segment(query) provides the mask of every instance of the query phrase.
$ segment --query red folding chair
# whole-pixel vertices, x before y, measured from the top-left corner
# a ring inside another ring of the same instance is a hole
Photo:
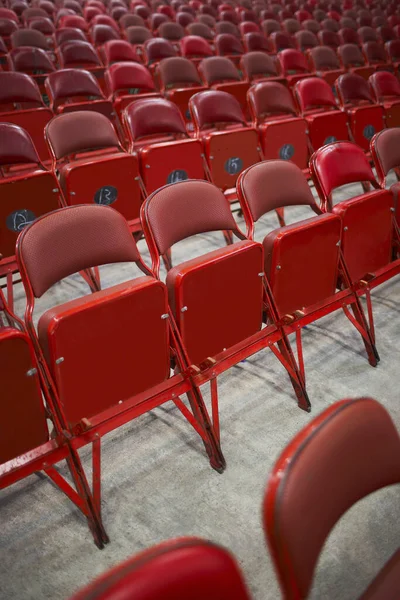
[[[258,128],[260,134],[263,156],[267,159],[279,159],[292,161],[308,175],[308,161],[309,155],[307,133],[308,125],[305,119],[297,116],[296,108],[290,90],[279,82],[262,82],[251,87],[248,93],[248,102],[252,118],[253,126]]]
[[[176,57],[178,54],[176,48],[167,40],[160,38],[151,38],[145,42],[143,49],[143,61],[154,74],[161,60],[167,58]]]
[[[239,102],[242,110],[247,118],[248,114],[247,97],[247,92],[249,88],[249,83],[242,80],[239,70],[231,60],[225,57],[219,56],[204,59],[199,66],[199,72],[203,80],[208,87],[219,91],[223,91],[233,95]]]
[[[11,311],[13,307],[13,273],[18,271],[15,256],[15,244],[19,233],[31,222],[42,215],[58,208],[62,201],[62,195],[56,177],[42,165],[28,133],[20,127],[11,123],[0,123],[0,168],[1,172],[0,183],[1,198],[0,209],[1,234],[0,239],[0,277],[6,277],[7,299]]]
[[[188,107],[190,98],[195,94],[206,89],[194,64],[188,59],[181,57],[172,57],[161,60],[157,72],[160,82],[160,88],[163,95],[168,99],[177,104],[186,122],[190,122],[190,115]]]
[[[320,198],[322,209],[340,215],[343,224],[342,249],[351,279],[360,294],[365,294],[370,314],[372,314],[370,290],[400,272],[399,239],[399,231],[396,225],[393,196],[389,190],[380,189],[370,166],[368,159],[360,147],[350,142],[337,142],[319,150],[311,157],[310,168],[313,179]],[[373,186],[373,190],[340,202],[334,206],[332,196],[335,189],[342,186],[355,183],[364,183],[364,189],[367,190],[367,183]]]
[[[346,27],[339,29],[338,34],[341,45],[352,44],[357,45],[355,46],[360,46],[360,38],[359,38],[357,30],[353,28]]]
[[[130,103],[141,99],[159,97],[159,93],[156,89],[155,84],[148,69],[142,64],[131,62],[124,62],[120,63],[115,63],[108,68],[105,74],[105,79],[109,94],[109,97],[119,118],[122,119],[122,115],[123,111]]]
[[[26,130],[32,139],[39,157],[42,162],[51,160],[44,138],[43,129],[53,115],[52,111],[46,107],[44,103],[37,85],[28,75],[22,73],[8,72],[0,72],[0,122],[9,122],[19,126]]]
[[[124,31],[124,36],[129,43],[132,44],[136,53],[141,56],[144,51],[144,46],[147,41],[153,39],[151,31],[147,27],[143,26],[130,26]]]
[[[268,40],[262,33],[258,32],[249,32],[244,35],[243,38],[244,49],[246,53],[253,52],[258,52],[269,53],[272,49],[271,45]]]
[[[122,39],[119,33],[112,27],[108,25],[102,24],[96,24],[91,27],[90,32],[90,38],[92,42],[95,47],[99,47],[109,41]]]
[[[140,57],[130,43],[125,40],[121,40],[111,40],[104,43],[104,45],[99,48],[99,53],[104,63],[108,67],[114,63],[125,62],[136,62],[141,63],[141,55]]]
[[[357,294],[353,289],[344,258],[341,253],[341,220],[339,216],[322,214],[316,204],[305,176],[297,166],[286,161],[274,160],[260,163],[244,171],[238,179],[237,190],[247,228],[247,238],[254,239],[255,223],[268,212],[290,206],[306,205],[319,215],[270,232],[264,239],[264,271],[270,284],[281,324],[286,334],[295,333],[299,363],[303,379],[305,380],[301,328],[341,308],[350,322],[360,333],[371,365],[376,366],[379,359],[372,334]]]
[[[245,239],[237,227],[228,202],[220,190],[207,181],[185,181],[159,189],[147,198],[142,207],[142,225],[152,258],[152,270],[159,277],[160,257],[170,250],[174,244],[196,234],[212,231],[229,231],[242,241],[237,242],[178,265],[169,270],[166,281],[171,305],[188,362],[192,366],[194,381],[201,385],[209,381],[214,429],[219,440],[219,424],[217,376],[239,362],[266,347],[270,348],[289,374],[301,408],[308,410],[310,405],[301,376],[286,336],[275,324],[276,313],[268,284],[263,275],[263,245]],[[262,328],[264,307],[271,320]],[[170,217],[179,214],[179,220]]]
[[[354,400],[348,399],[337,402],[319,415],[303,428],[280,455],[269,478],[263,505],[264,531],[285,600],[299,600],[309,597],[317,562],[325,542],[333,528],[346,511],[363,498],[376,491],[391,485],[400,483],[400,438],[395,426],[387,411],[375,399],[361,398]],[[397,600],[400,578],[400,553],[398,549],[378,574],[364,593],[361,598],[384,598],[388,600]]]
[[[325,30],[327,29],[322,29],[318,34],[318,38],[321,45],[329,47],[335,50],[340,46],[340,39],[337,33],[333,31]]]
[[[280,65],[275,56],[268,55],[264,52],[253,51],[255,52],[249,52],[243,55],[240,62],[240,69],[243,73],[243,77],[250,83],[254,83],[258,81],[276,81],[286,85],[286,80],[281,74]]]
[[[168,304],[167,288],[162,282],[157,281],[142,261],[126,221],[121,214],[107,206],[83,205],[61,209],[37,220],[20,235],[17,245],[18,262],[27,296],[26,325],[40,363],[48,390],[54,399],[55,409],[62,417],[65,430],[75,450],[91,443],[93,466],[93,496],[96,512],[100,515],[101,491],[101,437],[141,415],[171,400],[201,437],[213,468],[223,471],[225,462],[211,424],[200,390],[196,387],[181,350],[181,346]],[[133,262],[144,275],[51,308],[41,315],[36,329],[32,319],[35,303],[53,284],[78,271],[89,270],[101,265]],[[99,355],[107,357],[107,368],[98,369]],[[187,394],[191,411],[179,397]],[[171,376],[171,365],[175,370]]]
[[[387,127],[395,127],[400,126],[400,84],[396,76],[388,72],[380,71],[375,73],[370,77],[369,82],[377,103],[382,104],[385,110],[385,119]]]
[[[282,72],[288,82],[289,86],[293,86],[298,81],[312,75],[310,72],[308,63],[305,56],[301,51],[293,49],[284,49],[279,53],[278,58],[281,66]]]
[[[39,48],[47,52],[51,49],[48,42],[46,36],[42,32],[32,29],[19,29],[11,34],[11,46],[13,49],[21,47]]]
[[[384,190],[387,183],[386,177],[393,169],[397,179],[400,180],[400,156],[399,152],[400,132],[399,128],[391,128],[385,129],[375,135],[371,141],[371,152],[377,174],[377,178],[380,185]],[[400,204],[399,199],[400,183],[396,182],[390,188],[394,198],[395,210],[396,218],[398,227],[400,227]]]
[[[378,37],[376,30],[370,26],[363,26],[358,29],[358,33],[359,39],[362,44],[373,41],[373,42],[377,42],[379,38]]]
[[[63,190],[65,200],[68,205],[92,203],[106,205],[111,205],[125,217],[132,232],[141,231],[139,215],[142,198],[142,189],[137,156],[124,151],[113,126],[107,117],[97,112],[78,111],[58,115],[51,120],[46,127],[45,133],[53,161],[53,171],[57,173],[60,184]]]
[[[210,27],[203,23],[194,22],[187,26],[187,30],[189,35],[198,36],[203,38],[207,40],[212,45],[214,38],[214,33]]]
[[[275,19],[264,19],[261,24],[261,28],[267,38],[268,38],[275,32],[280,32],[281,30],[281,26],[280,22]]]
[[[228,33],[221,33],[216,36],[215,40],[216,54],[227,58],[233,61],[237,66],[240,61],[240,56],[244,53],[244,49],[242,44],[240,40],[233,35]]]
[[[250,595],[239,566],[233,556],[221,546],[197,538],[183,538],[165,542],[136,555],[97,579],[84,589],[73,596],[72,600],[113,600],[134,597],[138,600],[185,600],[189,597],[194,600],[250,600]]]
[[[393,67],[398,70],[400,63],[400,40],[398,39],[396,40],[391,40],[385,44],[386,51],[389,58]]]
[[[286,49],[295,49],[295,43],[293,38],[288,34],[281,31],[275,31],[270,35],[270,39],[272,43],[273,50],[276,54]]]
[[[171,42],[175,46],[178,51],[179,48],[179,42],[184,38],[185,34],[184,28],[176,22],[165,22],[160,25],[157,30],[158,36]]]
[[[349,43],[340,46],[337,50],[339,58],[344,69],[349,72],[358,74],[367,79],[375,72],[375,67],[367,66],[363,55],[359,47],[353,43]]]
[[[78,453],[64,433],[64,427],[58,416],[51,396],[40,384],[40,369],[30,340],[19,321],[7,310],[0,290],[0,311],[2,326],[0,326],[0,373],[3,389],[0,410],[0,489],[4,489],[31,475],[44,472],[48,477],[74,504],[86,518],[97,547],[102,548],[108,539],[95,505]],[[66,460],[72,480],[72,484],[63,477],[56,468],[57,463]],[[53,432],[49,431],[48,418],[53,426]],[[43,401],[42,390],[44,395],[46,407]]]
[[[362,48],[365,57],[368,64],[378,70],[391,71],[393,67],[390,61],[387,57],[384,46],[380,43],[373,41],[364,43]]]
[[[282,25],[284,31],[290,36],[294,36],[295,33],[301,30],[301,25],[299,21],[297,19],[293,18],[288,18],[283,20]]]
[[[55,31],[54,36],[55,45],[58,46],[68,41],[78,40],[79,41],[88,41],[83,31],[77,28],[67,27],[69,28],[58,29]]]
[[[308,55],[310,62],[311,68],[317,76],[323,79],[331,86],[333,86],[337,78],[344,72],[340,65],[338,58],[333,48],[326,46],[319,46],[308,51]]]
[[[322,79],[316,77],[312,77],[298,81],[294,88],[294,92],[300,109],[300,113],[306,120],[309,126],[309,133],[310,147],[311,151],[332,142],[339,140],[345,140],[349,139],[348,123],[346,114],[339,110],[330,85]]]
[[[299,30],[301,31],[296,32],[294,37],[295,37],[297,48],[303,53],[310,49],[318,46],[318,40],[316,36],[313,32],[304,30]]]
[[[340,76],[336,81],[335,85],[339,101],[341,108],[347,113],[353,141],[359,145],[368,154],[370,141],[375,133],[381,131],[384,127],[384,110],[382,106],[376,104],[372,95],[367,81],[359,75],[352,73],[347,73]]]
[[[85,33],[87,33],[89,29],[89,26],[85,19],[79,15],[76,14],[72,15],[65,15],[60,18],[57,24],[57,29],[71,28],[75,28],[79,29]]]
[[[74,69],[70,68],[57,71],[48,76],[45,82],[45,88],[49,98],[50,103],[50,107],[55,114],[86,110],[100,112],[116,123],[117,121],[112,103],[106,99],[95,77],[88,71],[81,69]]]
[[[258,132],[255,128],[248,126],[238,101],[231,95],[225,92],[212,90],[198,93],[190,99],[189,108],[195,130],[195,136],[203,142],[205,155],[211,176],[212,182],[232,199],[236,198],[235,186],[238,175],[245,168],[261,160]]]
[[[56,52],[60,69],[83,69],[90,72],[99,82],[100,87],[104,90],[104,71],[105,69],[101,62],[98,54],[94,48],[90,43],[77,40],[73,40],[68,42],[65,42],[59,46]]]
[[[203,59],[213,55],[214,53],[209,43],[203,37],[191,35],[188,35],[181,39],[180,44],[180,50],[183,57],[192,61],[196,65]]]
[[[189,137],[182,115],[177,106],[168,100],[159,98],[132,103],[124,110],[124,124],[129,146],[129,151],[138,155],[146,196],[164,185],[190,179],[209,179],[208,168],[204,158],[202,143],[200,140]]]
[[[39,87],[41,93],[45,98],[45,88],[44,83],[47,76],[55,71],[55,67],[47,52],[39,48],[29,47],[21,47],[11,50],[8,56],[9,70],[15,72],[24,73],[30,76],[36,83]]]

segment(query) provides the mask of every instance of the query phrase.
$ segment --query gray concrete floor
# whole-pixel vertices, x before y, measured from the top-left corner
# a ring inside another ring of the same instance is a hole
[[[382,360],[377,368],[369,367],[360,338],[342,313],[335,313],[308,327],[303,335],[308,389],[313,408],[311,415],[301,411],[297,406],[286,374],[271,352],[262,352],[233,368],[219,378],[222,445],[228,465],[225,474],[219,475],[210,468],[199,439],[170,402],[103,438],[103,519],[112,542],[102,551],[96,549],[84,521],[69,501],[45,478],[33,476],[0,493],[0,600],[64,599],[102,572],[140,550],[165,539],[187,535],[204,537],[228,547],[238,558],[255,600],[277,599],[280,594],[261,528],[261,503],[266,480],[276,458],[295,433],[331,403],[346,397],[373,396],[382,402],[400,429],[399,369],[400,365],[400,280],[396,278],[375,290],[373,296],[378,348]],[[362,501],[347,513],[331,534],[322,553],[311,598],[349,600],[357,597],[398,546],[400,537],[400,486],[393,486]],[[37,316],[47,308],[86,293],[86,287],[78,275],[56,285],[38,304]],[[207,234],[179,243],[173,253],[174,264],[224,244],[220,234]],[[132,277],[131,265],[101,268],[103,287]],[[277,226],[276,216],[272,215],[263,219],[258,230],[260,237]],[[288,210],[289,223],[311,215],[304,209]],[[25,299],[20,285],[16,287],[17,314],[23,315]],[[81,454],[90,475],[90,456],[87,448]],[[138,246],[147,262],[149,254],[142,240]],[[355,189],[346,189],[346,195],[354,195]]]

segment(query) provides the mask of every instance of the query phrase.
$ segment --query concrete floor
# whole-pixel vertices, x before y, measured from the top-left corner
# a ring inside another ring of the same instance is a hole
[[[327,406],[341,398],[368,395],[381,400],[400,429],[399,369],[400,365],[400,281],[398,277],[373,292],[377,342],[382,361],[376,369],[369,366],[359,335],[341,312],[333,314],[308,327],[304,334],[304,344],[308,391],[313,407],[311,415],[298,409],[286,374],[272,353],[265,351],[236,366],[219,378],[222,445],[228,465],[225,474],[219,475],[210,468],[200,440],[170,402],[103,438],[103,517],[111,542],[102,552],[95,548],[83,518],[68,500],[45,478],[34,476],[0,493],[0,600],[63,600],[105,570],[150,545],[175,536],[193,535],[207,538],[228,547],[238,558],[253,596],[257,600],[278,599],[280,595],[272,565],[263,539],[260,510],[265,483],[276,458],[295,433]],[[400,533],[400,486],[394,486],[364,500],[348,512],[333,531],[322,553],[311,598],[348,600],[356,598],[399,545]],[[88,292],[79,276],[74,276],[56,285],[38,304],[38,316],[46,308]],[[207,234],[179,243],[173,253],[174,264],[224,244],[220,234]],[[103,287],[131,277],[131,266],[101,268]],[[258,231],[260,237],[277,226],[275,214],[263,219]],[[25,300],[21,287],[16,286],[17,314],[23,314]],[[290,209],[288,222],[309,216],[307,209]],[[91,458],[85,448],[82,456],[89,475]],[[148,262],[148,253],[142,240],[138,246]],[[354,195],[355,189],[346,189],[346,195]]]

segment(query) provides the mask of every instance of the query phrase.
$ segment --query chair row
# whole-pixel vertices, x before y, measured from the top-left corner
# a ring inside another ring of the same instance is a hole
[[[81,101],[74,92],[75,102],[57,105],[60,115],[53,118],[50,110],[45,108],[29,109],[3,114],[1,159],[3,178],[0,185],[3,190],[5,217],[17,211],[19,215],[15,227],[7,226],[1,247],[1,274],[8,278],[8,299],[12,306],[12,272],[16,270],[14,251],[16,235],[32,218],[60,206],[91,202],[112,205],[126,218],[132,232],[141,232],[139,213],[143,199],[163,185],[189,179],[204,179],[212,182],[232,200],[237,198],[235,187],[238,176],[243,170],[265,158],[291,160],[309,177],[308,159],[313,150],[337,139],[355,139],[367,150],[372,136],[383,128],[384,122],[399,125],[399,103],[388,101],[383,106],[368,102],[368,86],[360,76],[346,74],[339,78],[337,87],[344,111],[338,109],[329,85],[321,79],[306,78],[295,85],[302,111],[298,117],[289,89],[278,82],[260,83],[250,88],[248,95],[253,121],[251,127],[247,124],[238,102],[232,95],[222,91],[199,92],[190,98],[190,110],[195,128],[195,136],[189,136],[182,117],[176,105],[165,99],[150,97],[132,102],[130,95],[117,97],[123,115],[124,139],[128,152],[123,148],[109,119],[113,106],[104,99]],[[38,138],[52,162],[50,171],[44,166],[29,136],[19,125],[25,125],[30,133]],[[70,82],[85,90],[80,78],[85,71],[68,73]],[[19,211],[19,197],[29,197],[31,204],[27,213]],[[23,88],[4,87],[21,101]],[[381,72],[374,75],[377,80],[387,75],[396,81],[400,99],[400,85],[392,75]],[[25,94],[26,102],[33,104],[35,96]],[[283,211],[278,210],[280,223],[284,224]],[[40,107],[40,97],[36,89],[36,100]],[[9,147],[17,148],[10,157]],[[91,89],[86,89],[86,95],[94,94]],[[7,80],[13,74],[2,74]],[[62,87],[58,95],[63,98]]]
[[[302,328],[328,314],[343,310],[350,326],[358,331],[371,366],[378,364],[370,291],[400,272],[400,238],[393,192],[379,187],[363,150],[348,142],[336,142],[317,151],[310,161],[321,204],[315,201],[303,172],[287,161],[265,161],[243,171],[236,188],[246,224],[246,234],[239,230],[225,195],[208,181],[190,180],[164,186],[149,196],[141,207],[141,221],[152,260],[151,270],[142,260],[125,219],[110,206],[84,205],[71,206],[45,214],[23,229],[17,241],[17,263],[28,298],[24,323],[17,319],[2,300],[1,352],[8,359],[0,362],[5,393],[13,396],[4,400],[0,422],[6,433],[1,435],[3,461],[1,487],[42,468],[66,492],[88,518],[98,546],[107,541],[100,517],[101,478],[100,465],[101,436],[167,401],[172,401],[202,438],[211,466],[220,471],[226,466],[221,447],[217,376],[260,350],[269,349],[286,370],[300,408],[310,410],[302,346]],[[165,283],[160,279],[160,262],[177,242],[210,231],[229,232],[231,244],[220,248],[173,266],[166,261],[168,271]],[[76,272],[84,273],[92,294],[63,303],[42,313],[36,328],[33,319],[36,303],[55,283]],[[255,226],[260,217],[278,208],[295,205],[309,207],[312,218],[271,231],[261,244],[254,240]],[[133,262],[144,275],[102,290],[95,272],[100,265]],[[335,205],[331,198],[335,188],[366,181],[374,188]],[[93,490],[89,489],[77,452],[84,444],[93,446]],[[77,494],[73,494],[50,465],[62,458],[69,458]],[[373,148],[382,146],[393,163],[393,137],[399,133],[395,128],[377,135]],[[31,416],[17,432],[10,424],[16,412]],[[55,432],[50,443],[42,415],[52,418]],[[209,413],[199,388],[210,385],[211,405]],[[98,355],[107,356],[107,368],[98,370]],[[11,383],[18,371],[21,384],[17,391]],[[288,335],[295,334],[297,358],[291,346]],[[190,410],[179,396],[187,394]],[[359,300],[362,295],[366,300],[367,314]],[[45,414],[40,389],[47,404]]]
[[[400,439],[395,426],[386,410],[375,399],[363,399],[338,401],[306,426],[288,445],[278,459],[269,478],[262,506],[262,518],[264,531],[284,599],[309,598],[317,563],[323,544],[334,526],[355,502],[385,487],[400,483]],[[212,600],[252,600],[239,565],[228,551],[212,542],[195,538],[182,538],[165,542],[138,554],[104,574],[73,596],[72,600],[117,600],[123,597],[141,600],[179,600],[208,598]],[[369,585],[362,597],[386,600],[397,600],[400,580],[400,550],[397,550]],[[304,486],[304,472],[308,472]]]

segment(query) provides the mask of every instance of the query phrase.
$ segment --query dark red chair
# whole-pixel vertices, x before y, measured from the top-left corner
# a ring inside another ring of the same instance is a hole
[[[248,116],[247,97],[246,97],[249,86],[248,81],[243,81],[240,73],[238,69],[232,61],[226,57],[218,57],[205,58],[199,65],[199,72],[204,82],[208,87],[219,91],[223,91],[233,95],[238,101],[246,117]]]
[[[4,489],[30,476],[43,472],[55,486],[67,496],[86,519],[97,546],[101,549],[108,540],[87,481],[78,453],[64,434],[64,427],[56,412],[52,398],[41,385],[42,376],[31,342],[19,321],[8,311],[0,290],[0,313],[6,320],[6,324],[0,328],[0,373],[3,389],[0,410],[0,489]],[[72,484],[56,469],[55,465],[65,460],[72,480]],[[48,420],[50,416],[44,405],[42,391],[43,391],[47,407],[52,413],[50,424]],[[49,427],[51,423],[53,432]]]
[[[384,190],[387,183],[387,175],[393,170],[398,181],[400,177],[400,152],[399,154],[400,129],[396,127],[385,129],[378,133],[372,138],[370,147],[377,174],[377,178],[380,185]],[[400,183],[396,181],[390,188],[394,198],[395,210],[397,225],[400,228],[400,204],[399,199]]]
[[[134,47],[125,40],[121,40],[112,40],[105,42],[99,50],[99,53],[104,63],[108,67],[114,63],[127,62],[141,62],[141,56],[137,52]]]
[[[395,75],[391,73],[383,71],[375,72],[369,79],[369,82],[375,98],[376,102],[381,103],[384,107],[385,111],[386,127],[395,127],[400,126],[400,85],[399,81]]]
[[[269,478],[263,505],[263,515],[264,529],[281,588],[283,597],[288,600],[299,600],[309,597],[317,562],[325,541],[333,528],[347,510],[363,498],[376,491],[391,485],[400,483],[400,438],[395,426],[387,411],[375,400],[368,398],[342,400],[331,406],[300,431],[279,457]],[[398,550],[374,579],[361,598],[367,599],[397,600],[400,581],[400,551]]]
[[[0,122],[10,122],[21,127],[26,130],[32,139],[39,157],[42,162],[47,162],[50,158],[44,138],[44,128],[53,115],[52,111],[45,105],[37,85],[27,74],[12,72],[0,72]]]
[[[232,60],[236,64],[238,65],[240,61],[240,56],[244,53],[244,49],[242,43],[235,36],[228,34],[218,34],[215,39],[216,54],[227,58]]]
[[[77,40],[73,40],[61,44],[56,51],[58,57],[58,61],[61,69],[83,69],[90,72],[99,82],[99,84],[104,91],[104,73],[105,69],[95,49],[90,43]]]
[[[323,215],[317,206],[305,176],[300,169],[289,161],[271,160],[250,167],[241,174],[237,183],[237,191],[245,220],[248,239],[254,239],[256,221],[272,210],[281,210],[289,206],[308,206],[318,215],[272,231],[263,239],[264,255],[264,271],[270,285],[279,317],[286,334],[296,333],[297,352],[302,375],[305,380],[301,331],[303,327],[335,311],[343,309],[346,316],[361,335],[371,365],[376,367],[379,357],[375,348],[374,340],[357,294],[353,289],[341,251],[341,219],[336,215]]]
[[[93,493],[96,512],[100,514],[101,492],[101,437],[171,399],[203,441],[212,466],[221,472],[225,464],[200,391],[193,381],[175,333],[176,329],[168,303],[167,287],[155,278],[142,261],[125,218],[109,206],[81,205],[61,209],[37,220],[19,236],[17,248],[18,263],[27,295],[26,325],[42,367],[46,374],[46,382],[75,449],[91,444],[94,488]],[[77,299],[57,305],[41,315],[36,329],[32,320],[36,299],[42,297],[57,282],[83,269],[88,270],[106,264],[127,263],[134,263],[144,275]],[[99,355],[107,355],[107,369],[98,369]],[[179,397],[187,394],[192,413]],[[171,376],[171,364],[175,371]]]
[[[47,52],[43,49],[32,47],[19,47],[10,51],[8,56],[9,70],[15,72],[24,73],[28,75],[35,81],[43,95],[45,94],[45,90],[44,83],[47,76],[55,71],[55,66]]]
[[[374,134],[380,131],[384,128],[384,110],[382,106],[376,104],[373,97],[367,82],[364,78],[354,73],[347,73],[340,76],[336,81],[335,85],[339,102],[342,109],[347,113],[353,141],[359,145],[365,152],[369,152],[370,141]]]
[[[210,183],[202,181],[185,181],[173,185],[165,186],[148,197],[142,207],[142,224],[152,259],[153,271],[159,276],[160,256],[164,254],[176,243],[197,234],[213,231],[228,231],[240,240],[177,265],[168,272],[166,282],[172,309],[189,363],[195,367],[194,382],[210,383],[214,430],[219,440],[219,422],[217,384],[217,376],[245,358],[266,347],[270,347],[289,373],[301,408],[309,410],[309,403],[299,371],[287,339],[275,322],[276,312],[267,282],[263,275],[263,250],[261,244],[245,239],[235,223],[229,203],[220,190]],[[264,302],[271,317],[266,326],[262,328],[262,317]],[[179,220],[170,217],[179,214]],[[235,317],[235,327],[231,326]]]
[[[194,538],[182,538],[162,543],[137,555],[98,578],[83,590],[74,595],[70,600],[126,600],[133,597],[142,600],[185,600],[189,597],[193,600],[247,600],[251,599],[238,564],[232,555],[223,548],[210,542]]]
[[[349,72],[358,74],[367,79],[375,72],[375,68],[370,66],[366,66],[366,61],[359,47],[354,44],[345,44],[340,46],[337,50],[339,58],[344,69]]]
[[[329,85],[333,86],[338,77],[343,74],[343,70],[340,65],[338,58],[333,48],[326,46],[319,46],[309,50],[308,55],[311,68],[317,75],[326,81]]]
[[[298,117],[296,109],[291,93],[287,87],[278,82],[260,82],[250,88],[248,95],[248,102],[253,124],[258,130],[260,135],[263,157],[267,159],[279,159],[292,161],[307,174],[309,153],[307,136],[308,124],[304,118]]]
[[[248,52],[241,57],[240,68],[245,79],[250,83],[254,83],[258,81],[263,81],[267,80],[272,81],[278,81],[286,85],[286,80],[281,74],[280,64],[275,56],[268,55],[264,52],[255,51],[253,52]]]
[[[146,196],[164,185],[188,179],[208,179],[207,166],[204,159],[202,144],[200,140],[189,137],[184,120],[177,105],[163,98],[154,98],[132,103],[125,109],[123,118],[126,135],[129,143],[129,151],[138,155]]]
[[[392,40],[386,43],[385,46],[388,57],[390,60],[392,64],[395,69],[398,69],[400,64],[400,40],[398,39],[396,40]]]
[[[321,30],[318,34],[318,38],[320,43],[322,46],[326,46],[334,49],[335,51],[340,45],[340,39],[337,33],[335,32],[330,31],[326,30]]]
[[[367,62],[371,67],[373,67],[377,70],[391,71],[393,67],[390,60],[389,61],[383,45],[377,42],[371,41],[363,44],[362,49]]]
[[[185,121],[189,122],[191,118],[188,106],[191,97],[195,94],[206,89],[193,62],[186,58],[180,57],[166,58],[160,61],[157,72],[160,82],[160,89],[163,96],[175,103],[179,108]]]
[[[278,53],[286,49],[295,49],[295,44],[294,39],[288,34],[280,31],[276,31],[271,34],[270,39],[272,44],[273,52]]]
[[[257,129],[248,126],[238,100],[230,94],[222,91],[209,90],[195,95],[190,99],[189,108],[195,130],[195,136],[203,141],[205,155],[213,183],[230,196],[236,197],[235,188],[237,177],[242,170],[250,165],[260,161],[261,156]]]
[[[110,205],[124,216],[133,232],[140,231],[139,213],[142,200],[142,193],[137,156],[124,151],[113,126],[107,117],[97,112],[88,111],[65,112],[53,118],[47,125],[45,131],[46,139],[53,158],[53,171],[58,173],[58,178],[63,190],[65,200],[68,205],[92,203]]]
[[[62,194],[56,177],[42,165],[29,134],[19,126],[8,122],[1,122],[0,127],[0,193],[1,197],[0,210],[0,225],[1,229],[0,244],[0,276],[6,277],[8,304],[12,310],[13,304],[13,280],[12,273],[18,271],[15,256],[15,246],[18,235],[27,225],[41,215],[56,209],[62,204]]]
[[[310,159],[310,170],[324,211],[331,211],[340,216],[343,224],[343,230],[341,246],[350,277],[360,294],[365,294],[369,313],[372,317],[370,290],[391,278],[400,272],[399,233],[395,225],[394,202],[393,196],[389,190],[380,189],[373,173],[367,157],[361,148],[351,142],[336,142],[318,150]],[[334,204],[333,193],[337,188],[355,183],[364,183],[364,193]],[[370,186],[374,187],[372,191],[368,190]]]
[[[294,37],[295,37],[297,48],[303,53],[312,48],[318,46],[318,40],[315,34],[310,31],[301,30],[296,33]]]

